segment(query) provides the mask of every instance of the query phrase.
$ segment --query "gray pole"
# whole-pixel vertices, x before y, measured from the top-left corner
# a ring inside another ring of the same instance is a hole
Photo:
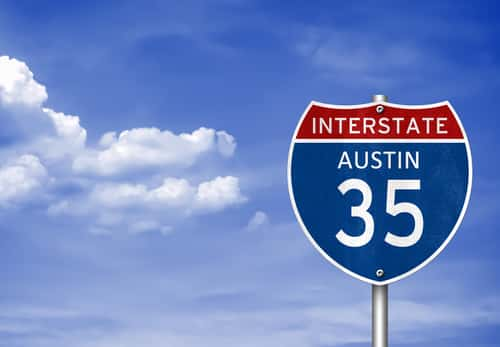
[[[388,285],[372,285],[372,347],[388,347]],[[389,101],[386,95],[373,95],[372,100],[375,102],[380,102]],[[380,276],[383,276],[383,271],[379,270],[377,270],[377,277],[380,271]]]
[[[376,285],[372,285],[372,347],[388,347],[388,285],[384,285],[380,286]]]

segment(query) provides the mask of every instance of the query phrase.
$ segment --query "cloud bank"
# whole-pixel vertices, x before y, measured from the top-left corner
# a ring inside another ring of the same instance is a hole
[[[215,177],[207,177],[190,180],[193,167],[207,161],[215,162],[233,157],[236,149],[236,139],[228,132],[202,126],[190,132],[177,134],[167,129],[137,127],[119,132],[111,131],[104,133],[96,144],[88,144],[88,131],[83,127],[79,116],[67,114],[45,106],[48,96],[46,87],[37,81],[26,63],[7,56],[0,56],[0,104],[3,110],[28,135],[4,149],[2,156],[6,164],[0,168],[0,203],[4,208],[15,205],[20,207],[24,201],[37,199],[42,191],[49,197],[47,211],[49,216],[83,217],[80,219],[96,221],[85,226],[89,230],[100,234],[111,232],[118,226],[126,225],[130,232],[160,231],[167,234],[179,220],[217,212],[244,203],[247,199],[241,192],[239,177],[222,173]],[[78,193],[63,197],[57,194],[57,186],[70,181],[79,186]],[[203,167],[196,167],[196,173],[203,173]],[[168,175],[172,170],[176,170],[176,177]],[[157,177],[163,177],[160,184]],[[131,208],[138,213],[131,213]]]

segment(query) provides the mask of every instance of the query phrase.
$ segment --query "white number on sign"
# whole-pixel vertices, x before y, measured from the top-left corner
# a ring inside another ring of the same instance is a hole
[[[412,246],[418,242],[422,235],[424,222],[421,210],[414,204],[406,202],[395,203],[396,190],[420,190],[420,180],[388,180],[387,191],[386,212],[391,215],[395,216],[401,213],[408,213],[414,218],[414,229],[408,236],[399,236],[389,232],[386,235],[384,240],[389,244],[396,247],[408,247]],[[362,234],[358,236],[351,236],[347,234],[341,229],[336,235],[337,239],[343,244],[349,247],[361,247],[367,244],[372,239],[374,231],[374,222],[373,217],[368,211],[372,201],[372,192],[369,185],[361,179],[347,179],[338,186],[338,190],[344,195],[349,191],[353,189],[359,190],[362,194],[362,202],[360,205],[351,207],[351,216],[361,218],[364,222],[365,228]]]
[[[350,179],[346,180],[338,186],[338,190],[344,195],[349,191],[353,189],[359,190],[362,194],[362,203],[358,206],[351,207],[351,216],[356,217],[360,217],[365,222],[365,230],[360,236],[351,236],[347,234],[341,229],[336,235],[337,239],[346,246],[353,247],[360,247],[366,245],[372,238],[374,231],[374,221],[372,215],[367,211],[371,204],[372,200],[372,192],[368,184],[362,180],[358,179]]]

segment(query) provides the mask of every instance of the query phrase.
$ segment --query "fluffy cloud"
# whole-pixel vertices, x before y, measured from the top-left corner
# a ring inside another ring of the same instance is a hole
[[[57,112],[49,108],[43,108],[42,112],[44,116],[48,117],[54,129],[54,133],[42,135],[32,141],[28,148],[42,157],[46,159],[53,160],[63,159],[68,155],[72,158],[82,152],[85,148],[85,144],[87,136],[87,131],[80,124],[80,117],[72,115],[67,115],[61,112]]]
[[[100,140],[99,141],[99,146],[105,148],[109,147],[114,143],[117,141],[117,137],[116,132],[112,131],[110,132],[108,132],[102,135]]]
[[[48,95],[45,87],[34,79],[34,74],[24,62],[5,56],[0,56],[0,103],[9,113],[22,132],[30,138],[30,142],[22,145],[24,151],[35,153],[42,158],[53,159],[61,158],[68,154],[75,154],[84,149],[87,133],[85,129],[81,127],[79,117],[62,113],[41,106],[46,102]]]
[[[217,137],[217,146],[218,150],[223,156],[230,157],[233,155],[236,148],[236,143],[235,138],[231,135],[224,131],[219,131],[216,133]]]
[[[9,163],[0,169],[0,204],[6,206],[13,202],[28,198],[38,191],[47,190],[48,203],[47,212],[49,216],[66,216],[91,222],[90,231],[96,234],[107,234],[116,229],[127,229],[134,234],[157,230],[164,234],[170,233],[174,227],[164,216],[174,216],[173,221],[205,213],[213,213],[246,201],[240,190],[238,177],[220,176],[213,179],[203,178],[203,171],[198,170],[197,175],[202,182],[194,184],[183,178],[166,177],[157,187],[153,183],[164,175],[165,168],[175,168],[176,175],[191,174],[187,171],[194,163],[204,163],[203,158],[218,156],[226,158],[233,156],[236,148],[236,139],[225,131],[202,127],[189,133],[176,134],[168,130],[161,130],[155,127],[124,130],[119,135],[114,131],[106,132],[95,145],[87,143],[87,131],[81,124],[80,117],[56,111],[44,105],[48,97],[45,87],[34,79],[34,74],[24,62],[5,56],[0,56],[0,105],[20,128],[21,140],[0,154],[0,158]],[[59,194],[50,188],[66,184],[63,182],[77,182],[79,189],[58,199]],[[118,174],[121,180],[133,177],[134,183],[113,179]],[[53,185],[46,185],[49,170]],[[32,153],[18,157],[17,153]]]
[[[220,210],[231,205],[235,205],[246,201],[240,190],[238,178],[231,176],[217,177],[212,180],[203,182],[196,186],[191,185],[186,179],[172,178],[166,178],[160,186],[150,189],[146,185],[140,184],[110,184],[98,185],[91,193],[91,200],[101,206],[108,208],[147,207],[151,209],[158,209],[162,210],[166,208],[181,210],[188,213],[195,212],[203,212]]]
[[[112,229],[126,230],[134,234],[141,234],[147,232],[159,232],[164,235],[170,234],[175,228],[175,224],[187,218],[217,212],[229,207],[244,203],[247,199],[241,192],[238,178],[231,176],[219,177],[193,185],[187,179],[168,177],[158,186],[149,186],[145,184],[115,183],[109,182],[95,185],[86,198],[71,202],[65,201],[53,204],[49,208],[48,213],[53,216],[67,215],[72,216],[82,216],[93,224],[89,228],[92,233],[101,235],[111,233]]]
[[[4,205],[26,198],[39,188],[46,181],[48,176],[45,167],[42,165],[37,157],[32,155],[23,155],[0,169],[0,204]]]
[[[74,160],[73,169],[77,172],[87,172],[102,175],[111,175],[138,168],[166,166],[171,165],[183,167],[189,167],[203,154],[213,151],[217,151],[224,156],[232,156],[236,145],[234,138],[226,132],[202,127],[190,133],[182,133],[177,135],[167,130],[162,131],[157,128],[139,128],[123,131],[117,138],[115,132],[110,132],[103,135],[99,143],[103,150],[89,151]]]
[[[25,63],[13,58],[6,56],[0,56],[0,102],[5,105],[16,105],[32,107],[39,107],[47,100],[48,96],[45,87],[33,79],[33,74]]]
[[[42,108],[43,112],[52,120],[54,127],[58,136],[65,139],[73,146],[79,148],[84,148],[87,135],[86,129],[80,127],[80,120],[79,116],[67,115],[61,112],[57,112],[49,108]]]
[[[208,210],[219,210],[231,205],[241,203],[247,200],[245,197],[241,195],[238,178],[231,176],[225,177],[218,177],[210,181],[201,183],[198,187],[195,197],[195,201],[194,205],[197,209]]]

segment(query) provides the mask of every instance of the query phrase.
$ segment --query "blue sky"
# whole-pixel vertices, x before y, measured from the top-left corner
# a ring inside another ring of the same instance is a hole
[[[307,241],[293,217],[286,184],[286,162],[291,135],[303,110],[311,99],[334,104],[366,103],[374,93],[385,93],[394,103],[421,104],[450,100],[460,115],[469,136],[474,163],[474,178],[471,202],[462,226],[446,250],[429,266],[390,288],[390,337],[392,346],[497,346],[500,339],[500,281],[498,273],[497,197],[500,193],[497,91],[500,86],[499,53],[499,10],[494,2],[419,2],[412,5],[390,2],[370,1],[355,5],[343,1],[297,2],[228,0],[167,2],[158,1],[70,2],[1,1],[0,6],[0,157],[0,237],[0,346],[13,347],[257,346],[367,347],[370,342],[370,288],[329,265]]]

